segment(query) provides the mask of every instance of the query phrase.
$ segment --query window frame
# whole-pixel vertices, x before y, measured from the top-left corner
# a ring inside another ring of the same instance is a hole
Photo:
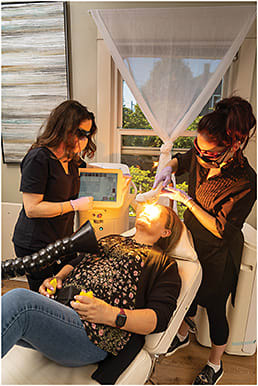
[[[130,149],[127,147],[122,147],[122,135],[143,136],[157,136],[154,130],[146,129],[126,129],[122,127],[123,111],[123,79],[108,50],[103,39],[98,30],[97,39],[97,122],[98,126],[97,141],[98,146],[96,156],[98,162],[109,162],[120,163],[123,152],[134,155],[160,155],[160,148],[148,147],[133,147]],[[242,52],[246,54],[244,43],[240,53],[232,63],[224,76],[222,91],[222,98],[231,95],[233,87],[232,80],[232,74],[236,73],[239,65],[239,57]],[[192,137],[196,136],[196,131],[189,131],[185,130],[180,136],[185,137]]]
[[[159,156],[160,152],[160,148],[148,147],[132,147],[132,150],[127,147],[122,147],[122,135],[143,136],[157,136],[154,130],[146,129],[126,129],[122,127],[123,111],[123,80],[119,71],[106,47],[103,39],[98,32],[97,43],[97,126],[98,124],[96,162],[105,162],[120,163],[123,152],[127,154],[148,155],[152,155]],[[186,131],[180,136],[196,136],[196,131]]]

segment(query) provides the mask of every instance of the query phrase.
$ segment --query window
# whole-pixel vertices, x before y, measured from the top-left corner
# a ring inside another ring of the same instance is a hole
[[[123,122],[122,126],[119,130],[121,137],[121,162],[126,164],[130,167],[137,168],[143,171],[150,171],[148,178],[144,172],[146,178],[145,189],[148,190],[152,187],[147,183],[148,179],[152,182],[155,174],[157,163],[159,159],[159,149],[163,142],[160,138],[156,136],[152,128],[142,112],[136,101],[125,82],[123,82]],[[212,110],[216,102],[221,98],[222,88],[222,82],[221,82],[212,96],[199,115],[187,130],[192,133],[187,133],[183,136],[179,137],[174,143],[172,151],[172,156],[178,152],[185,152],[192,146],[198,122],[202,116]]]
[[[97,162],[119,162],[127,164],[130,168],[130,172],[138,190],[144,192],[150,190],[153,184],[159,159],[160,149],[162,142],[149,124],[121,76],[106,47],[103,39],[99,36],[98,41],[98,91],[97,108],[98,134]],[[178,152],[185,152],[191,147],[195,136],[195,132],[200,116],[198,116],[183,135],[175,141],[172,151],[172,156]],[[222,84],[215,92],[212,101],[205,105],[212,108],[215,99],[221,97],[222,88]],[[177,182],[179,188],[187,190],[186,176],[182,176]],[[178,211],[181,218],[184,208],[178,205]]]

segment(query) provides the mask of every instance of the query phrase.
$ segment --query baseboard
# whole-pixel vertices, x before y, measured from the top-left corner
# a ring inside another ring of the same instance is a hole
[[[27,282],[27,280],[26,276],[23,276],[19,277],[11,278],[8,280],[13,280],[18,281]]]

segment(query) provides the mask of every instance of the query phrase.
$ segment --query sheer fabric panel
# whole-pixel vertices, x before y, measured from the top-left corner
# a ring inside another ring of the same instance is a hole
[[[156,132],[163,140],[171,143],[188,127],[198,114],[211,96],[236,54],[256,16],[256,6],[222,6],[210,7],[180,7],[164,8],[91,10],[92,15],[121,73],[146,117]]]

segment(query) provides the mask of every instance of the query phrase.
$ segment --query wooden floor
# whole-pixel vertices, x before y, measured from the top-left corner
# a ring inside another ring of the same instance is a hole
[[[191,342],[189,346],[183,349],[178,351],[173,355],[166,358],[162,358],[160,362],[156,365],[156,369],[151,379],[147,384],[153,383],[163,385],[177,384],[180,385],[187,385],[191,384],[198,373],[206,363],[208,357],[209,349],[199,345],[195,339],[194,335],[191,335]],[[244,356],[243,357],[224,354],[223,359],[224,374],[218,384],[223,385],[253,385],[257,384],[256,367],[256,354],[250,357]],[[2,281],[2,294],[3,294],[14,288],[21,287],[28,288],[27,284],[28,283],[16,280]]]
[[[151,379],[155,384],[170,385],[170,384],[187,385],[191,384],[200,370],[203,368],[207,361],[209,353],[209,349],[200,345],[196,340],[194,335],[191,333],[191,341],[190,345],[178,351],[172,356],[162,359],[160,364],[157,365],[156,370]],[[249,357],[243,357],[224,354],[223,357],[223,362],[224,374],[218,383],[218,385],[250,385],[257,384],[256,377],[256,355]]]
[[[10,290],[16,288],[29,288],[27,282],[28,281],[12,280],[3,280],[2,283],[2,295],[9,291]]]

